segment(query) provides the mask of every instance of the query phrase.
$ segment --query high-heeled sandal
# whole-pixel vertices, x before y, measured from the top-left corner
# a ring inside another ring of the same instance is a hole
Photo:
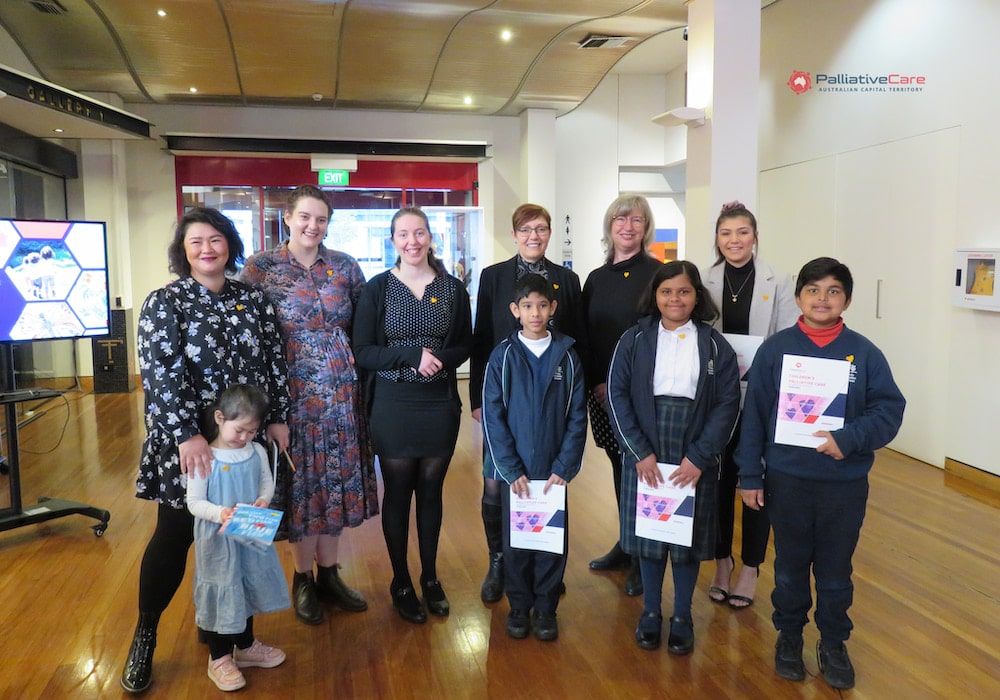
[[[728,596],[728,603],[729,607],[735,610],[743,610],[752,606],[755,598],[733,594]],[[759,575],[759,566],[757,567],[753,567],[755,571],[755,582]]]
[[[730,598],[729,591],[719,586],[712,585],[708,589],[708,596],[713,603],[722,604],[727,602]],[[735,562],[733,556],[731,555],[728,557],[731,563],[730,580],[735,567]]]

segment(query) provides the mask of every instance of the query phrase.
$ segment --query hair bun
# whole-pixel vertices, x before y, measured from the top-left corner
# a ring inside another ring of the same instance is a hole
[[[720,211],[720,214],[725,214],[728,212],[736,210],[747,210],[744,204],[738,200],[735,200],[730,202],[723,204]]]

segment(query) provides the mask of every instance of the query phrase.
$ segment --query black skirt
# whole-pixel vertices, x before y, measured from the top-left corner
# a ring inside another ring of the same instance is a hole
[[[430,383],[395,382],[376,377],[371,408],[371,430],[376,454],[383,458],[396,458],[451,457],[456,445],[461,418],[461,402],[452,382],[447,379]]]

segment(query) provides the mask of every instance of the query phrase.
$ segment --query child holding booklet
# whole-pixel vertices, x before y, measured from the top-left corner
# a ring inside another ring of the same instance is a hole
[[[672,261],[662,266],[654,275],[639,307],[643,317],[621,337],[612,357],[607,383],[610,418],[623,455],[620,516],[622,550],[639,557],[645,604],[634,636],[639,647],[649,650],[660,646],[662,621],[662,588],[668,557],[671,562],[674,591],[673,611],[669,625],[668,652],[685,655],[694,649],[694,632],[691,607],[701,561],[714,559],[717,534],[717,501],[720,454],[730,438],[739,410],[740,394],[737,356],[719,332],[708,325],[719,313],[703,285],[697,267],[688,261]],[[636,533],[638,479],[655,488],[667,479],[675,486],[695,486],[693,535],[690,547],[639,537]],[[661,473],[657,462],[674,466],[666,473]]]
[[[810,571],[815,578],[816,598],[815,622],[822,636],[816,648],[819,668],[828,685],[843,690],[854,686],[855,674],[844,644],[853,626],[847,612],[853,600],[852,559],[864,517],[868,492],[868,475],[874,460],[874,451],[893,439],[901,424],[906,401],[894,381],[885,356],[869,340],[846,327],[841,316],[851,303],[853,280],[849,268],[833,258],[823,257],[805,263],[796,280],[795,297],[802,314],[797,324],[770,337],[760,347],[750,373],[739,444],[736,454],[743,503],[750,508],[768,507],[774,532],[775,578],[773,622],[779,633],[775,653],[776,673],[787,680],[805,679],[802,632],[812,605]],[[831,372],[839,372],[846,390],[835,386],[836,397],[816,389],[792,406],[786,406],[778,416],[782,379],[793,380],[790,372],[781,372],[785,360],[797,364],[799,374],[821,364]],[[798,411],[823,421],[837,415],[842,428],[801,432],[813,439],[809,446],[792,445],[785,435]],[[833,399],[829,408],[814,411],[809,407]]]
[[[543,493],[548,493],[553,485],[565,486],[581,469],[586,437],[586,397],[581,364],[570,337],[548,330],[548,322],[557,309],[556,293],[546,279],[534,273],[524,275],[515,285],[515,298],[509,307],[522,326],[503,341],[491,352],[483,385],[482,420],[484,439],[484,476],[505,481],[510,487],[502,490],[503,552],[506,591],[511,608],[506,623],[507,634],[516,639],[527,638],[532,626],[538,640],[549,641],[559,637],[556,613],[566,563],[568,516],[564,523],[562,554],[511,547],[511,498],[526,499],[537,486],[528,481],[544,480]]]
[[[220,395],[210,420],[205,421],[210,430],[206,436],[213,453],[212,469],[207,477],[200,477],[193,471],[188,475],[187,494],[188,509],[194,515],[195,561],[194,601],[198,628],[205,631],[210,653],[208,675],[220,690],[231,691],[244,687],[246,682],[240,668],[252,666],[266,668],[278,666],[285,660],[285,653],[254,639],[252,615],[289,608],[290,604],[285,577],[273,544],[247,543],[219,532],[232,518],[238,503],[267,507],[273,494],[274,484],[265,450],[254,439],[268,410],[268,402],[265,395],[252,386],[237,384],[227,388]]]

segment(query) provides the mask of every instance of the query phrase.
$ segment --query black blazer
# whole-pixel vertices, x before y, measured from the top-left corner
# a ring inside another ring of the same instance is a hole
[[[508,307],[513,300],[517,269],[517,256],[485,268],[481,274],[479,285],[472,346],[469,393],[472,410],[480,408],[482,403],[482,390],[486,366],[493,348],[512,333],[520,328],[520,324]],[[550,327],[574,339],[577,352],[583,357],[583,311],[579,276],[570,269],[543,258],[550,283],[554,286],[557,310],[550,322]]]

